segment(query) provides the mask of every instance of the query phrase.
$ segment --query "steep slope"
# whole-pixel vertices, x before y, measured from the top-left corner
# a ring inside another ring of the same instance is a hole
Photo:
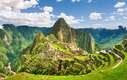
[[[0,74],[1,72],[0,76],[2,73],[4,77],[5,69],[4,67],[8,64],[9,61],[7,55],[8,51],[8,47],[10,43],[8,40],[8,36],[4,30],[0,29]]]
[[[87,28],[85,29],[77,29],[82,32],[87,32],[91,33],[94,38],[95,39],[97,44],[100,49],[109,49],[113,47],[113,46],[122,42],[123,38],[127,33],[127,31],[125,27],[124,29],[121,25],[122,28],[114,29],[113,30],[107,29],[102,29],[104,28],[100,29]]]
[[[84,32],[78,32],[77,39],[77,46],[83,49],[88,51],[90,53],[94,53],[94,52],[96,48],[95,43],[96,45],[96,43],[93,37],[90,33]]]
[[[59,18],[61,19],[58,19],[58,22],[57,20],[52,29],[52,35],[53,33],[56,37],[57,38],[59,39],[57,40],[63,41],[61,42],[72,43],[77,41],[73,41],[76,39],[76,31],[69,26],[65,21],[63,18]]]
[[[95,55],[96,54],[90,54],[91,60],[94,61],[91,65],[92,65],[96,63],[101,63],[101,68],[97,69],[96,69],[92,72],[88,74],[84,75],[78,75],[74,76],[76,75],[62,76],[55,76],[57,75],[53,76],[37,75],[26,73],[20,73],[18,74],[7,78],[6,80],[22,80],[22,79],[26,80],[30,79],[29,80],[37,79],[35,80],[46,80],[44,79],[50,80],[48,79],[53,80],[126,80],[127,76],[126,77],[127,71],[126,72],[127,67],[127,63],[126,65],[127,57],[127,42],[126,37],[125,39],[121,44],[114,46],[114,47],[111,51],[101,52],[100,53]],[[85,64],[88,64],[89,60],[88,62]],[[110,64],[111,66],[106,66],[109,65]],[[71,68],[73,67],[75,66],[71,66]],[[96,64],[95,68],[97,66]],[[91,67],[89,69],[93,67],[91,66]],[[104,67],[105,65],[105,68],[102,67]],[[122,63],[121,61],[122,59]],[[115,60],[115,64],[114,62]],[[81,64],[80,62],[79,64]],[[84,63],[83,65],[85,65]],[[111,65],[112,63],[113,65]],[[115,69],[114,67],[115,65]],[[52,70],[54,70],[53,68]],[[81,61],[81,58],[80,59]],[[116,66],[117,65],[119,66]],[[72,72],[72,69],[71,70]]]
[[[91,73],[91,72],[96,70],[101,69],[108,67],[112,67],[113,69],[117,67],[125,58],[125,53],[124,53],[126,49],[126,41],[124,41],[122,45],[118,45],[114,46],[115,47],[110,50],[107,50],[99,52],[100,53],[87,54],[86,52],[79,48],[76,49],[69,47],[70,45],[69,43],[65,43],[58,40],[57,39],[54,35],[50,35],[46,37],[40,33],[38,33],[35,38],[34,43],[28,47],[28,48],[23,51],[22,60],[22,66],[21,70],[22,72],[26,72],[36,74],[54,75],[69,75],[86,74]]]
[[[25,55],[22,55],[22,67],[21,71],[23,71],[27,72],[32,73],[32,72],[36,74],[49,74],[51,75],[56,74],[63,75],[61,74],[66,74],[69,72],[61,72],[64,71],[65,66],[69,68],[70,68],[72,67],[68,65],[68,64],[73,61],[76,56],[81,56],[87,54],[86,52],[81,49],[77,48],[78,49],[71,48],[69,43],[65,43],[60,41],[56,39],[54,35],[51,35],[51,34],[46,37],[42,34],[41,33],[37,33],[37,35],[35,37],[34,43],[24,50],[23,53]],[[37,67],[38,65],[39,67],[39,68]],[[33,68],[35,69],[30,69]],[[43,62],[44,61],[46,62]]]
[[[21,32],[18,32],[15,26],[11,24],[4,24],[3,27],[4,25],[3,29],[0,30],[0,50],[1,54],[6,56],[8,60],[7,64],[3,65],[5,66],[9,63],[12,63],[12,65],[11,65],[13,70],[16,71],[19,67],[19,60],[20,62],[19,58],[21,54],[20,53],[21,51],[29,45],[29,41],[28,43],[24,38],[20,33]]]
[[[93,53],[95,50],[95,43],[94,39],[90,33],[83,32],[77,31],[77,30],[70,27],[63,18],[59,18],[61,19],[58,19],[52,28],[52,32],[49,34],[54,34],[57,39],[63,42],[67,43],[71,43],[73,47],[73,48],[77,48],[78,47],[83,49],[90,53]]]
[[[7,78],[6,80],[23,80],[21,79],[26,80],[36,80],[34,79],[39,80],[46,80],[44,79],[51,80],[126,80],[127,78],[126,73],[127,75],[127,66],[126,61],[127,63],[127,56],[126,58],[123,62],[122,64],[121,64],[116,68],[115,69],[107,68],[101,70],[97,70],[88,74],[84,75],[78,75],[74,76],[76,75],[72,76],[74,75],[64,76],[51,76],[37,75],[26,73],[20,73],[13,76]],[[23,76],[25,77],[22,77]]]

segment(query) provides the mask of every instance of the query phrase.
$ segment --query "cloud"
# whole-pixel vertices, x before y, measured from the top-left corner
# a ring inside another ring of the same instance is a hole
[[[19,12],[23,9],[25,9],[33,7],[37,5],[38,5],[38,4],[37,0],[28,0],[30,1],[22,0],[0,0],[0,11],[4,11],[2,10],[7,11],[12,11]]]
[[[39,13],[25,13],[19,12],[7,11],[9,12],[5,11],[0,11],[0,20],[6,23],[11,23],[19,25],[25,25],[40,26],[48,27],[51,26],[53,23],[53,19],[52,21],[53,13],[52,15],[53,9],[53,8],[49,6],[45,6],[43,9],[43,11]]]
[[[82,0],[70,0],[73,2],[80,2]],[[89,3],[93,2],[93,0],[88,0],[88,4]],[[62,2],[64,0],[55,0],[58,2]]]
[[[72,2],[80,2],[80,0],[72,0]]]
[[[0,25],[0,29],[3,29],[3,27],[4,26]]]
[[[31,0],[27,2],[23,2],[22,0],[17,0],[18,1],[16,2],[15,3],[16,0],[14,0],[14,2],[13,4],[12,2],[13,5],[17,3],[17,4],[22,4],[20,5],[16,5],[12,7],[11,5],[7,6],[9,5],[0,6],[0,9],[4,8],[8,8],[4,10],[0,10],[0,19],[1,23],[10,23],[18,25],[26,25],[45,27],[50,27],[54,24],[55,20],[56,19],[60,17],[66,18],[64,19],[70,24],[76,24],[80,23],[80,19],[78,19],[73,16],[68,16],[64,13],[60,13],[60,15],[54,15],[53,12],[53,7],[49,6],[47,6],[43,7],[42,12],[33,12],[29,13],[21,12],[22,9],[25,9],[36,6],[38,4],[35,1],[37,0]],[[8,2],[4,1],[7,2],[5,3],[12,4],[11,3],[10,0],[8,0]],[[25,4],[24,6],[22,5]]]
[[[88,3],[90,3],[94,0],[88,0]]]
[[[127,4],[124,2],[118,2],[117,5],[116,3],[114,7],[117,8],[121,8],[125,6]]]
[[[114,16],[110,16],[109,19],[111,20],[115,20],[117,18]]]
[[[126,15],[127,10],[126,3],[124,2],[119,2],[114,5],[115,9],[114,14],[121,15],[122,17],[125,13]]]
[[[59,13],[61,14],[57,17],[60,18],[64,18],[67,22],[67,23],[71,25],[76,24],[78,24],[83,20],[79,19],[78,19],[73,16],[68,16],[64,13]]]
[[[62,2],[64,0],[55,0],[58,2]]]
[[[123,16],[123,19],[127,20],[127,16]]]
[[[104,21],[115,21],[116,20],[116,16],[112,15],[113,16],[106,17]]]
[[[73,2],[80,2],[80,0],[70,0]],[[55,0],[58,2],[62,2],[64,0]]]
[[[106,22],[104,23],[92,23],[87,27],[90,28],[96,28],[94,29],[100,28],[113,29],[118,29],[118,26],[121,25],[126,26],[127,24],[125,23],[113,22]]]
[[[89,18],[92,20],[98,20],[102,19],[102,13],[92,12],[91,14],[90,12]]]
[[[49,12],[47,13],[53,12],[53,7],[49,6],[46,6],[43,8],[44,12]]]
[[[22,25],[27,25],[42,26],[48,26],[52,24],[53,20],[51,19],[53,15],[52,12],[53,12],[53,8],[50,6],[46,6],[44,7],[42,12],[37,13],[31,12],[33,13],[24,13],[20,11],[26,9],[31,8],[38,5],[38,0],[0,0],[0,18],[1,24],[4,23],[11,23],[19,25],[21,24]]]
[[[118,13],[123,12],[126,10],[123,8],[118,8],[117,11]]]
[[[126,11],[127,11],[127,8],[118,8],[117,11],[118,13],[122,13]]]

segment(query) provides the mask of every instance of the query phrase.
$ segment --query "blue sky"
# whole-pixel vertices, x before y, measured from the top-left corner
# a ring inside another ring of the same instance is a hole
[[[127,0],[12,0],[4,1],[6,0],[1,0],[0,3],[1,7],[0,5],[0,23],[1,25],[5,23],[11,23],[17,25],[27,25],[43,27],[49,27],[53,26],[53,25],[58,18],[63,17],[67,22],[69,24],[73,27],[76,28],[107,28],[112,29],[117,28],[118,24],[119,25],[127,26]]]

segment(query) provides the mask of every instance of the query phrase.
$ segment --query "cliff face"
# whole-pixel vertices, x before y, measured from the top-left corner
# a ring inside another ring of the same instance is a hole
[[[93,53],[95,50],[95,43],[94,39],[90,33],[79,33],[78,35],[80,36],[77,36],[77,46],[91,53]]]
[[[57,39],[63,42],[67,43],[71,43],[73,47],[77,48],[78,47],[83,49],[90,53],[94,52],[95,48],[95,42],[91,34],[89,33],[82,32],[78,31],[77,30],[70,27],[63,18],[60,18],[55,24],[52,28],[52,30],[51,34],[54,34]]]

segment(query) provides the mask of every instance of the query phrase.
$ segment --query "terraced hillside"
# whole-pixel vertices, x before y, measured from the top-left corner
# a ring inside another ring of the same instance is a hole
[[[98,52],[93,54],[89,54],[84,56],[77,57],[77,56],[71,60],[69,59],[67,60],[67,59],[65,60],[65,59],[61,61],[62,67],[63,65],[62,70],[63,68],[66,72],[69,68],[69,66],[71,66],[72,70],[71,68],[72,73],[73,71],[74,66],[78,67],[78,68],[80,71],[80,73],[84,71],[86,71],[90,74],[86,74],[73,76],[74,74],[71,76],[51,76],[35,75],[26,73],[22,73],[15,75],[11,77],[9,77],[5,80],[22,80],[22,79],[26,80],[30,80],[34,79],[39,80],[94,80],[92,79],[97,80],[126,80],[127,76],[126,77],[127,71],[126,72],[127,67],[127,63],[126,65],[127,57],[127,40],[125,39],[122,43],[122,44],[114,46],[115,47],[110,50]],[[65,66],[65,61],[66,61],[68,62],[69,65],[66,65],[66,69]],[[70,64],[69,61],[69,60],[70,60]],[[21,77],[24,76],[26,77]],[[75,65],[76,64],[78,65]],[[86,68],[83,68],[84,67]]]
[[[35,38],[34,43],[28,47],[28,48],[24,50],[22,60],[22,65],[21,72],[26,72],[34,74],[51,75],[81,75],[91,73],[92,71],[108,67],[111,67],[115,69],[120,64],[121,64],[125,57],[125,55],[123,51],[126,49],[126,43],[127,41],[125,40],[122,45],[118,45],[114,46],[114,48],[110,50],[106,50],[91,54],[89,54],[85,51],[79,48],[75,48],[69,47],[73,44],[65,43],[61,42],[56,39],[55,36],[51,35],[50,35],[46,37],[40,33],[38,33]]]
[[[125,38],[125,40],[122,44],[114,46],[113,48],[107,50],[97,51],[95,49],[95,43],[94,39],[90,33],[85,32],[81,32],[77,30],[70,27],[64,20],[64,19],[60,18],[52,28],[48,28],[44,29],[38,28],[32,27],[34,28],[28,27],[16,27],[13,25],[6,24],[3,29],[0,29],[0,72],[2,76],[11,75],[13,71],[17,73],[24,72],[39,75],[57,75],[61,76],[68,75],[84,75],[91,74],[99,70],[110,68],[114,70],[115,69],[121,65],[124,61],[126,56],[126,47],[127,42]],[[120,30],[121,32],[124,31],[126,34],[126,30]],[[9,65],[10,69],[6,69]],[[22,30],[24,29],[28,29],[28,31],[26,30]],[[35,39],[34,37],[35,34]],[[122,36],[120,39],[121,40]]]

